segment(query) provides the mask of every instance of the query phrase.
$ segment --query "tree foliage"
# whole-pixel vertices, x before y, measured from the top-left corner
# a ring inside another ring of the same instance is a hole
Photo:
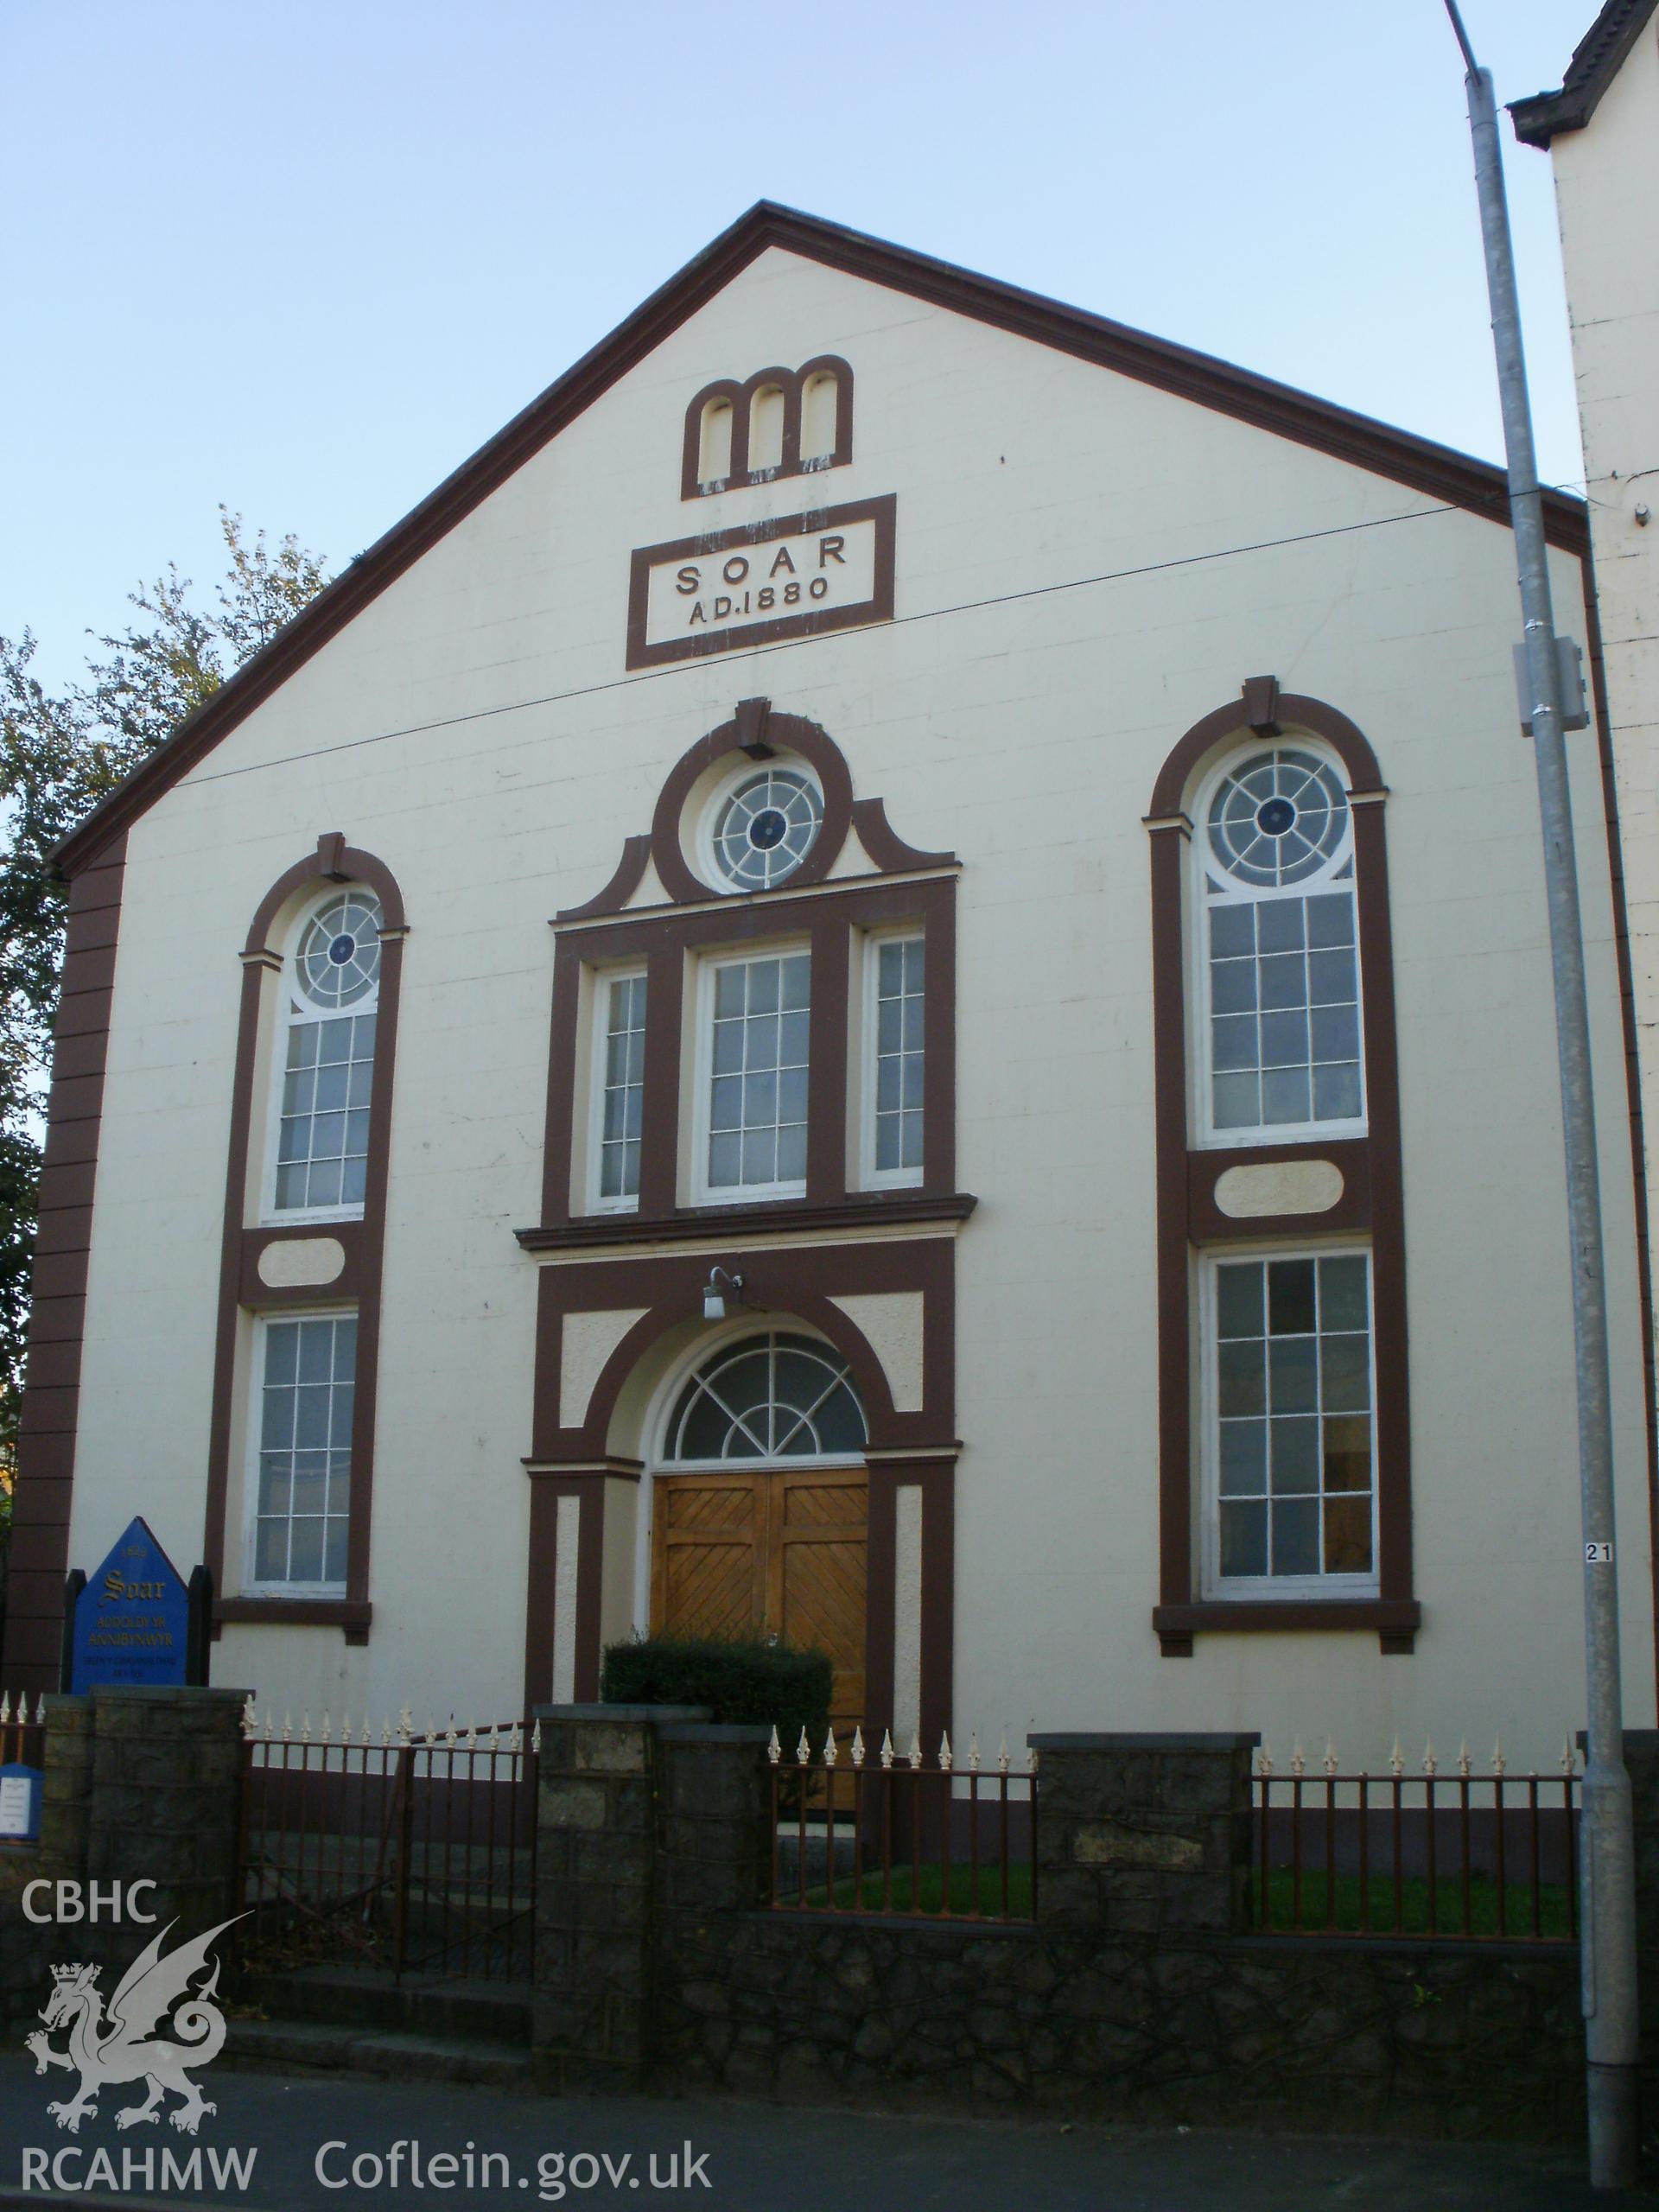
[[[52,850],[117,784],[312,599],[327,580],[323,562],[289,535],[270,547],[263,531],[249,540],[240,517],[219,507],[228,566],[207,607],[193,599],[194,584],[169,563],[164,575],[129,594],[137,616],[119,634],[93,636],[84,680],[54,696],[33,672],[37,639],[27,628],[15,640],[0,635],[0,1478],[10,1474],[21,1398],[46,1079],[62,954],[65,888],[52,874]]]

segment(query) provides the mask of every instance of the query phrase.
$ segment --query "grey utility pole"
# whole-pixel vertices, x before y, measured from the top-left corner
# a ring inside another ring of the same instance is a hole
[[[1563,1117],[1575,1344],[1588,1703],[1588,1751],[1581,1794],[1582,2001],[1586,2026],[1590,2177],[1595,2189],[1632,2187],[1637,2165],[1637,2018],[1631,1791],[1624,1762],[1606,1312],[1592,1088],[1580,917],[1564,739],[1561,691],[1492,79],[1477,63],[1453,0],[1445,0],[1463,54],[1505,442],[1510,508],[1523,624],[1527,690],[1541,808]]]

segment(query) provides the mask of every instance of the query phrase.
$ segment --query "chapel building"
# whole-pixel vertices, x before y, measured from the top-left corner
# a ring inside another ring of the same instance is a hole
[[[644,1630],[772,1635],[831,1653],[837,1726],[1021,1745],[1026,1730],[1250,1728],[1380,1764],[1395,1735],[1553,1766],[1583,1706],[1573,1334],[1551,976],[1533,760],[1516,715],[1514,556],[1501,471],[1211,359],[765,202],[746,215],[360,558],[108,799],[61,849],[71,894],[3,1669],[8,1688],[55,1688],[66,1568],[92,1566],[137,1511],[184,1571],[205,1559],[217,1587],[213,1673],[276,1712],[490,1720],[595,1694],[604,1646]],[[1610,1295],[1627,1719],[1652,1726],[1655,1675],[1643,1181],[1616,785],[1603,715],[1568,741],[1586,938]],[[1558,621],[1598,656],[1584,505],[1547,500]]]

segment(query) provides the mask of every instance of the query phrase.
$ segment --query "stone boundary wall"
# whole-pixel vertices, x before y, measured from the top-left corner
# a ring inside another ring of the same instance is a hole
[[[715,1726],[696,1708],[543,1707],[533,2039],[539,2079],[556,2089],[702,2088],[810,2101],[944,2110],[1017,2109],[1142,2121],[1560,2139],[1583,2126],[1583,2054],[1576,1952],[1507,1945],[1255,1936],[1249,1932],[1251,1736],[1039,1736],[1038,1921],[1010,1927],[767,1910],[771,1801],[765,1730]],[[33,1925],[20,1911],[28,1880],[155,1881],[149,1908],[196,1931],[236,1911],[241,1691],[108,1689],[48,1701],[41,1840],[0,1851],[0,2007],[10,2047],[40,2010],[49,1964],[75,1958],[126,1962],[153,1928]],[[1659,1733],[1630,1732],[1625,1750],[1636,1793],[1648,2109],[1659,2116]]]
[[[197,1934],[234,1914],[239,1819],[240,1719],[247,1693],[233,1689],[101,1687],[83,1696],[48,1696],[41,1833],[37,1844],[0,1846],[0,2018],[10,2048],[47,2000],[51,1965],[82,1960],[123,1969],[160,1928],[176,1917],[183,1933]],[[93,1921],[36,1923],[22,1913],[22,1892],[36,1878],[97,1885],[105,1897],[113,1885],[150,1880],[141,1909],[157,1916],[154,1925]]]
[[[1568,2139],[1583,2126],[1583,2049],[1576,1952],[1507,1945],[1261,1936],[1248,1932],[1253,1735],[1039,1735],[1038,1922],[1008,1927],[768,1910],[770,1785],[763,1730],[718,1729],[683,1713],[627,1710],[635,1776],[649,1785],[632,1804],[627,1861],[651,1937],[633,1928],[630,1955],[644,2009],[617,2081],[810,2101],[935,2110],[1029,2109],[1056,2116],[1464,2137]],[[583,1738],[603,1745],[609,1708],[543,1708],[543,1751],[555,1731],[562,1777],[584,1772]],[[1631,1767],[1646,1779],[1654,1936],[1659,1938],[1659,1742],[1631,1737]],[[588,2050],[542,2040],[537,2050],[546,2079],[564,2085],[594,2078]],[[586,1847],[595,1867],[619,1865],[591,1827]],[[632,1853],[648,1835],[654,1862],[647,1878]],[[565,1781],[554,1781],[552,1807],[566,1819]]]

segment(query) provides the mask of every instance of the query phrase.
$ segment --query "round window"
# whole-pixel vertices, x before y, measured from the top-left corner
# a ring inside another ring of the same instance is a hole
[[[372,893],[353,890],[329,902],[311,919],[302,938],[296,961],[300,985],[307,998],[321,1008],[334,1009],[354,1004],[369,994],[378,983],[380,963],[380,907]]]
[[[1345,793],[1336,771],[1315,755],[1290,747],[1247,757],[1224,778],[1210,807],[1207,834],[1216,864],[1238,882],[1253,887],[1278,887],[1295,883],[1319,873],[1337,854],[1344,841],[1350,814]]]
[[[731,887],[744,891],[766,889],[782,881],[799,866],[814,843],[822,823],[823,804],[818,789],[804,773],[791,768],[772,766],[743,780],[728,795],[719,810],[712,831],[712,850],[716,869]]]

